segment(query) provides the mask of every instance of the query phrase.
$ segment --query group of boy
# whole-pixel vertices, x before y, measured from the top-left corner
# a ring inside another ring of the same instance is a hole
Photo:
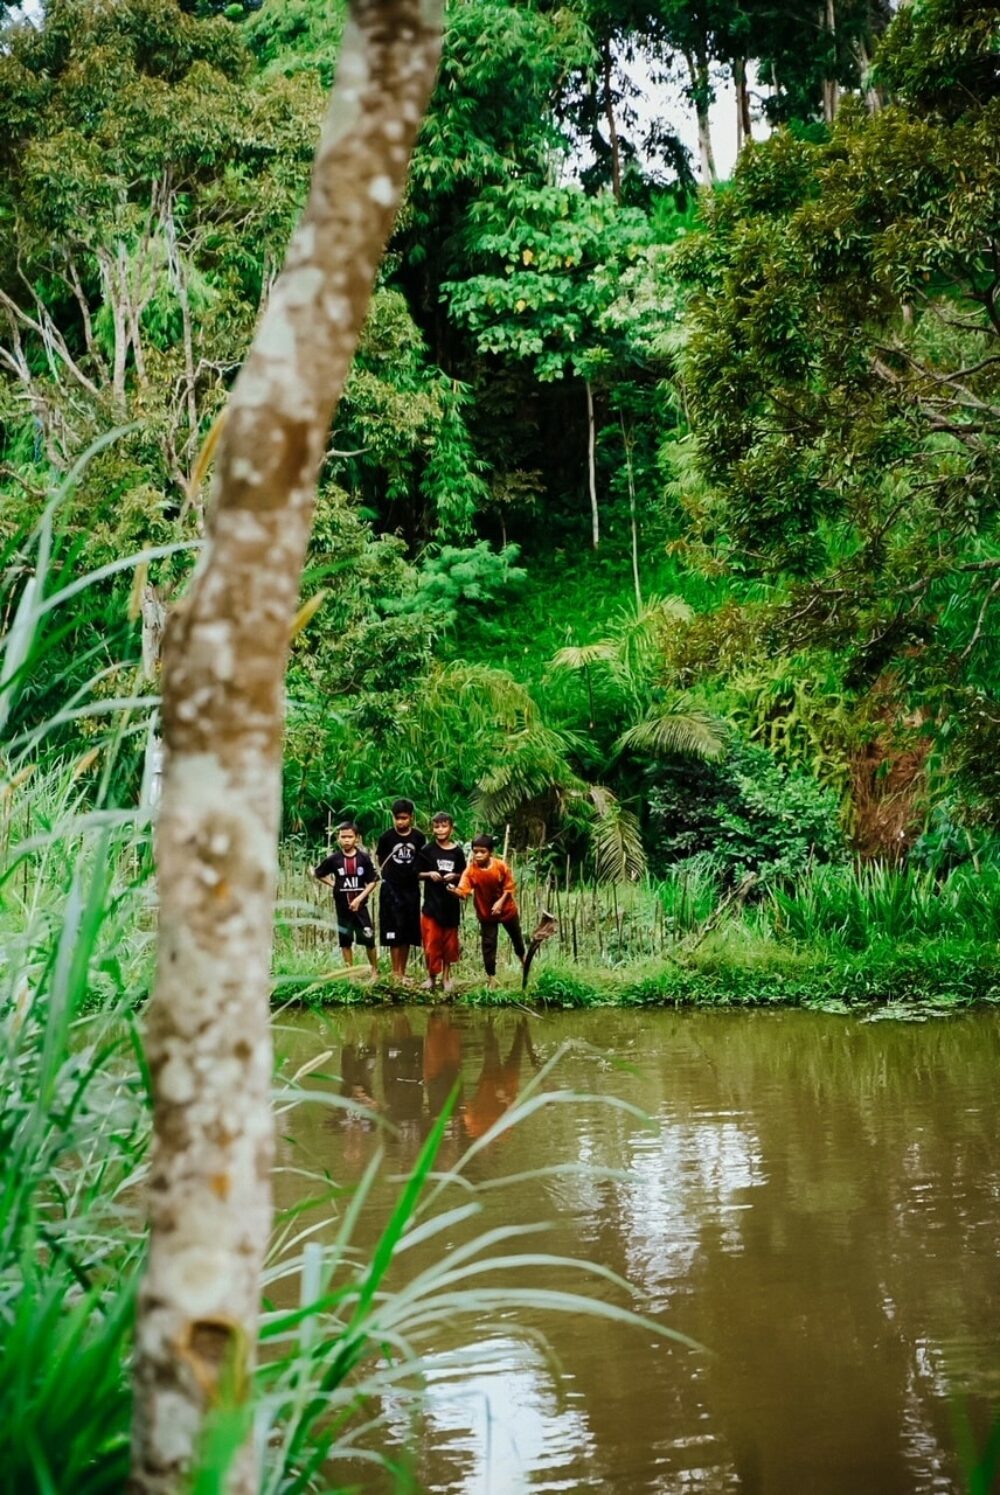
[[[415,807],[409,799],[397,799],[392,806],[392,826],[379,837],[373,857],[362,846],[357,825],[348,820],[337,829],[338,848],[313,868],[313,876],[333,889],[339,944],[345,964],[351,967],[355,942],[366,951],[372,982],[379,976],[371,895],[379,884],[379,933],[381,945],[389,949],[392,977],[404,983],[411,948],[421,944],[428,974],[423,987],[434,991],[440,981],[445,992],[453,990],[452,970],[460,958],[459,930],[462,900],[472,895],[480,931],[483,960],[488,985],[495,988],[499,927],[505,928],[519,961],[526,955],[512,873],[506,862],[494,855],[494,838],[484,834],[472,839],[469,860],[454,834],[454,818],[443,810],[432,816],[430,841],[415,824]]]

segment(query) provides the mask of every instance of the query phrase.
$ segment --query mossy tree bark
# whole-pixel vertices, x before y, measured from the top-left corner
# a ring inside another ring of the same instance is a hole
[[[152,1231],[149,1262],[139,1302],[135,1366],[136,1413],[132,1489],[175,1493],[191,1467],[207,1411],[225,1389],[245,1398],[255,1359],[260,1268],[271,1225],[272,1053],[268,1006],[273,899],[276,880],[285,661],[327,434],[367,309],[376,270],[404,184],[410,152],[433,85],[440,45],[439,0],[352,0],[337,76],[316,158],[308,202],[230,402],[210,499],[205,549],[187,594],[168,619],[163,656],[163,722],[166,757],[157,840],[160,911],[158,968],[147,1028],[147,1051],[155,1089],[154,1136],[149,1186]],[[231,1475],[230,1490],[245,1495],[259,1486],[249,1445]]]

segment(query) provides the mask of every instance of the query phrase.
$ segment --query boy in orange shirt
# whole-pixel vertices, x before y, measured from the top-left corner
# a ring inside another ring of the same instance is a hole
[[[482,953],[488,988],[496,988],[496,964],[499,926],[504,927],[511,941],[515,954],[523,963],[525,948],[514,894],[516,885],[509,867],[500,859],[493,856],[495,842],[489,835],[480,835],[471,842],[472,860],[456,886],[448,890],[462,899],[473,894],[475,911],[480,924]]]

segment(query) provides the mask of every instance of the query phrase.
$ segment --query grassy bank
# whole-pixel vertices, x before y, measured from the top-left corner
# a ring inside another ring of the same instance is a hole
[[[722,887],[710,866],[689,866],[664,879],[616,886],[565,884],[526,862],[517,869],[526,933],[543,907],[557,915],[559,931],[537,954],[527,995],[521,992],[520,972],[508,950],[501,950],[500,989],[490,994],[482,981],[475,922],[466,916],[463,955],[454,1000],[478,1004],[525,1002],[575,1007],[602,1005],[701,1005],[842,1007],[917,1004],[948,1008],[1000,1001],[1000,876],[994,868],[961,867],[943,878],[912,870],[877,867],[817,868],[793,888],[753,889],[745,900]],[[284,865],[275,961],[277,998],[348,1004],[422,999],[419,985],[405,988],[384,981],[373,987],[341,966],[328,905],[318,900],[307,871],[289,857]],[[410,967],[418,984],[424,973],[416,960]]]

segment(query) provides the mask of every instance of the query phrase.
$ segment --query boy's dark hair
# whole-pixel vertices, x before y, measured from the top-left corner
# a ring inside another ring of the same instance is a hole
[[[454,818],[450,813],[443,811],[438,811],[432,817],[431,823],[434,825],[444,823],[454,825]]]
[[[404,798],[399,798],[392,803],[391,812],[394,817],[402,814],[415,815],[415,805],[411,800]]]
[[[338,834],[342,831],[353,831],[357,836],[359,833],[359,828],[355,822],[350,820],[346,820],[337,825],[337,830]]]
[[[473,839],[471,843],[472,848],[484,848],[491,852],[495,849],[495,842],[494,838],[487,834],[481,834]]]

